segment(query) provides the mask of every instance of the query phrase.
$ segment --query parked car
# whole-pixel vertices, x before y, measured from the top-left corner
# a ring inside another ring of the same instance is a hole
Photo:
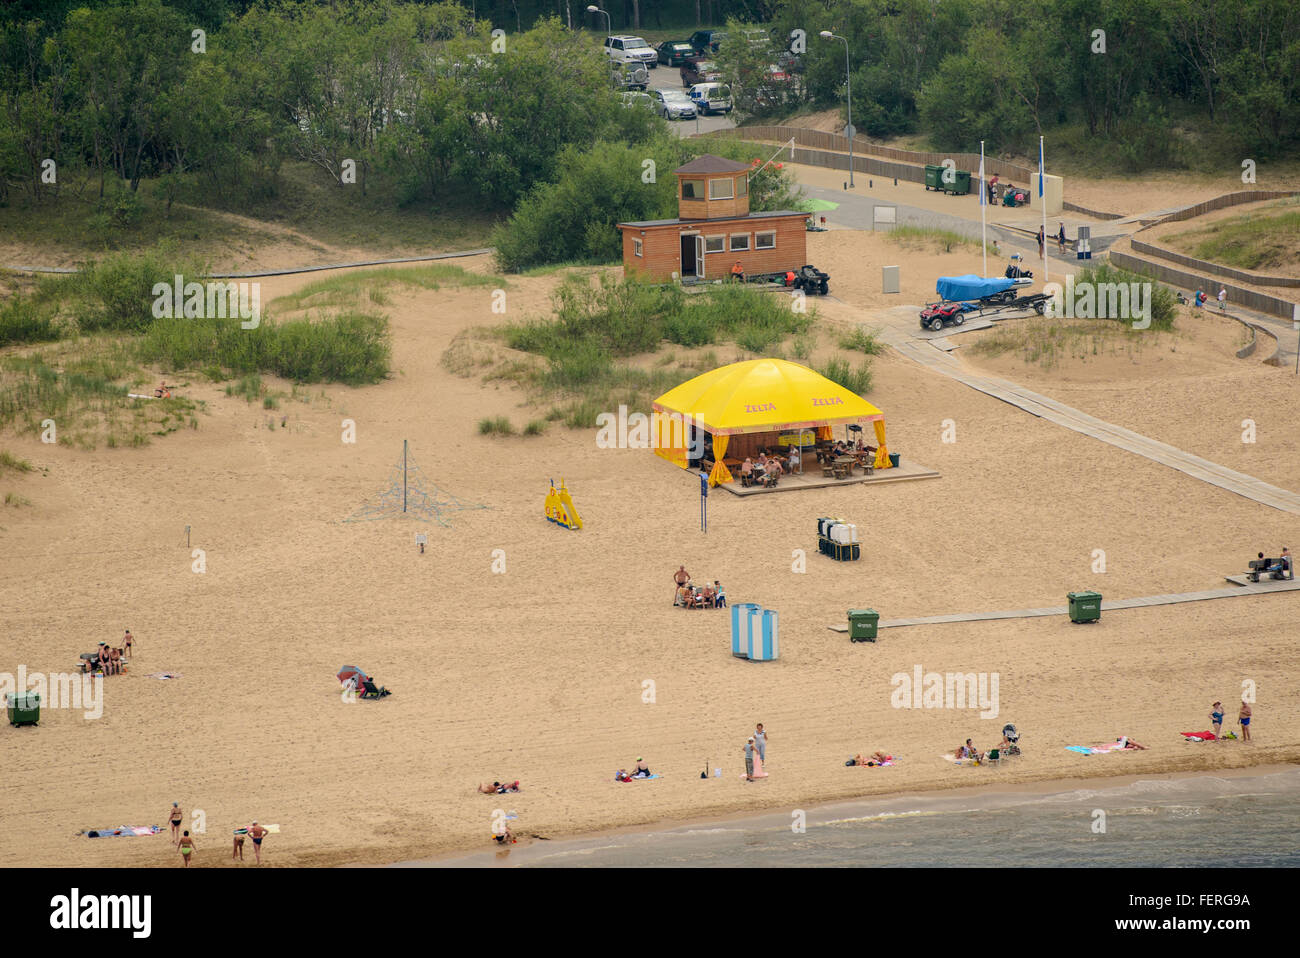
[[[655,100],[655,109],[658,114],[669,120],[680,119],[695,119],[697,112],[695,104],[684,92],[668,89],[656,89],[650,94]]]
[[[725,41],[726,37],[725,31],[717,30],[699,30],[692,34],[689,40],[697,54],[716,53],[721,43]]]
[[[690,41],[666,41],[656,46],[657,62],[672,67],[679,67],[687,57],[695,56],[695,51]]]
[[[647,93],[631,90],[623,92],[621,96],[622,107],[636,109],[645,109],[651,111],[655,111],[656,100]]]
[[[690,99],[695,103],[700,114],[706,116],[716,114],[729,114],[733,108],[731,90],[728,85],[717,82],[706,82],[693,85],[688,92]]]
[[[658,64],[658,58],[656,52],[643,38],[626,35],[612,35],[605,38],[604,48],[612,61],[619,62],[638,62],[650,69],[656,68]]]
[[[649,83],[649,77],[648,70],[642,65],[638,63],[632,63],[614,62],[612,69],[612,82],[616,89],[638,90],[644,91]]]
[[[722,73],[715,62],[701,57],[693,57],[686,60],[680,68],[680,74],[684,88],[688,88],[699,83],[721,80]]]

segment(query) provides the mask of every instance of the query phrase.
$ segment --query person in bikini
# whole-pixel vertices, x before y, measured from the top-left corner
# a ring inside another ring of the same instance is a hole
[[[177,847],[182,855],[184,866],[188,868],[192,853],[196,850],[196,846],[188,830],[185,830],[177,843]]]
[[[267,829],[254,821],[248,829],[248,835],[253,839],[256,862],[260,865],[260,852],[263,839],[269,833]]]
[[[180,826],[183,819],[183,815],[178,804],[174,802],[169,814],[171,832],[171,836],[174,845],[178,845],[180,834]]]
[[[242,861],[245,838],[245,834],[241,834],[237,832],[233,837],[232,860],[237,860]]]

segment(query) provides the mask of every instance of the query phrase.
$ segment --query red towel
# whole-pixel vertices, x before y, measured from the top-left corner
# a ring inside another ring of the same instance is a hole
[[[1195,737],[1204,740],[1215,740],[1216,736],[1211,731],[1202,731],[1198,732],[1187,732],[1179,733],[1186,737]]]

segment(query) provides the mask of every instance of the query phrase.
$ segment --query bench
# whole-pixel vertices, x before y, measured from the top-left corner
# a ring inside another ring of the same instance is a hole
[[[1248,564],[1248,571],[1245,577],[1252,582],[1260,582],[1260,573],[1267,572],[1274,565],[1282,567],[1270,573],[1270,578],[1276,580],[1293,579],[1294,575],[1289,558],[1269,558],[1250,560]]]

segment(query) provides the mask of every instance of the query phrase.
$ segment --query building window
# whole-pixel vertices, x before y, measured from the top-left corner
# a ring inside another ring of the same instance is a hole
[[[776,235],[775,231],[767,231],[763,232],[759,232],[755,234],[755,250],[774,249],[776,244]]]
[[[725,200],[734,198],[734,184],[732,178],[724,178],[714,179],[709,181],[709,198],[712,200]]]
[[[705,247],[706,253],[720,253],[725,251],[726,236],[722,235],[715,236],[706,236],[705,241]]]
[[[638,238],[634,238],[633,243],[633,247],[634,255],[638,257],[643,256],[643,241]]]
[[[748,192],[747,187],[748,185],[747,174],[743,174],[737,178],[737,195],[740,197],[746,197]]]
[[[699,180],[683,179],[681,189],[681,198],[685,200],[705,199],[705,180]]]
[[[750,247],[750,237],[748,233],[730,234],[730,251],[748,251]]]

